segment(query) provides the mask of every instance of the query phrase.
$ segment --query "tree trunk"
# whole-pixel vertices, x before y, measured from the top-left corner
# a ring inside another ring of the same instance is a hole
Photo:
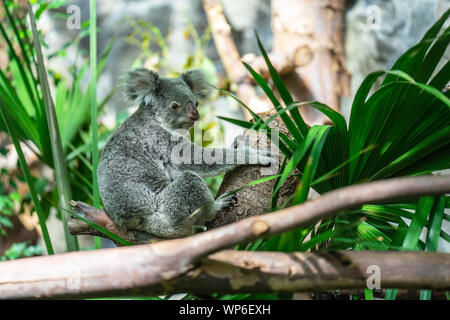
[[[341,96],[349,95],[349,75],[345,67],[345,57],[343,36],[345,12],[345,0],[272,0],[272,27],[274,38],[272,51],[276,54],[280,52],[287,53],[291,56],[295,66],[294,72],[286,76],[285,80],[296,101],[304,101],[317,100],[328,105],[335,110],[340,111],[340,100]],[[309,124],[323,122],[324,116],[307,108],[303,113]]]
[[[225,209],[218,213],[213,221],[207,224],[208,228],[212,228],[234,222],[249,217],[264,214],[270,211],[271,204],[271,200],[276,179],[249,187],[245,187],[254,181],[265,177],[263,167],[256,165],[252,166],[241,166],[226,174],[219,190],[218,196],[235,190],[240,189],[236,194],[236,200],[232,206]],[[257,149],[262,150],[266,149],[278,154],[280,166],[284,156],[278,148],[268,139],[266,134],[252,130],[245,130],[243,135],[237,138],[233,147],[237,148],[248,141],[251,147]],[[285,182],[280,190],[278,204],[285,203],[294,192],[299,180],[295,176],[291,176]],[[273,132],[277,130],[287,135],[290,135],[281,119],[277,116],[269,125]],[[275,111],[257,114],[265,121],[275,114]],[[279,167],[273,169],[269,175],[277,175]]]
[[[273,47],[269,57],[291,93],[295,101],[304,101],[319,100],[339,112],[341,96],[350,95],[350,78],[345,66],[343,37],[345,0],[272,0],[272,15]],[[210,23],[215,44],[228,76],[237,86],[236,90],[239,98],[255,112],[262,112],[271,111],[273,107],[268,99],[257,95],[249,79],[242,76],[245,70],[240,61],[238,52],[231,36],[230,28],[223,14],[219,0],[203,0],[204,8]],[[307,106],[301,108],[300,112],[308,124],[319,124],[327,122],[327,118],[313,108]],[[253,54],[247,54],[242,59],[248,63],[265,78],[269,77],[268,69],[262,57],[257,57]],[[250,119],[248,112],[244,111],[246,118]]]

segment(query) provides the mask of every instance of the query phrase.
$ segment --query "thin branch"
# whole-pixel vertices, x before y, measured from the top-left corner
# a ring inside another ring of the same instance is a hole
[[[227,21],[219,0],[201,0],[206,14],[216,48],[221,60],[227,75],[231,82],[237,84],[237,95],[245,104],[250,106],[254,112],[258,112],[262,110],[266,110],[270,102],[266,97],[259,97],[255,90],[254,86],[248,80],[248,74],[241,62],[241,58],[234,40],[231,33],[231,28]],[[247,120],[253,119],[246,108],[241,107],[244,114]]]
[[[38,257],[0,263],[0,298],[13,297],[47,297],[84,294],[94,294],[100,296],[118,295],[136,288],[149,288],[156,287],[183,276],[205,257],[217,251],[264,237],[275,235],[296,228],[313,224],[319,220],[328,218],[342,210],[355,208],[368,203],[376,203],[409,197],[450,193],[450,176],[419,176],[384,180],[342,188],[325,194],[321,197],[300,205],[262,216],[253,217],[187,238],[157,242],[152,244],[95,251],[66,253],[58,256]],[[439,268],[432,269],[437,276],[437,282],[442,282],[446,288],[449,280],[448,263],[449,255],[435,254],[442,258]],[[397,273],[398,288],[402,282],[408,283],[408,270]],[[442,264],[445,277],[438,276]],[[422,259],[421,264],[427,263],[430,259]],[[374,262],[382,263],[381,259],[373,259]],[[410,265],[406,264],[404,268],[408,269]],[[206,286],[212,286],[207,281]]]
[[[148,234],[141,232],[126,231],[116,226],[106,212],[89,205],[82,202],[71,201],[69,204],[71,205],[73,214],[77,215],[69,221],[69,230],[72,235],[88,235],[109,238],[109,237],[78,218],[76,216],[80,216],[83,218],[88,220],[112,233],[129,242],[135,244],[143,244],[153,242],[158,239]],[[122,244],[116,243],[119,247]]]

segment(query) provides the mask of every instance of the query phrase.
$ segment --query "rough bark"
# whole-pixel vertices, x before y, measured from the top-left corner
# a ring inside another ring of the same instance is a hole
[[[276,179],[239,190],[236,194],[236,200],[231,207],[225,209],[218,213],[213,221],[207,225],[209,229],[241,220],[248,217],[264,214],[270,211],[271,198]],[[246,186],[253,181],[260,179],[264,177],[260,166],[246,166],[240,167],[226,174],[218,192],[218,196],[241,188]],[[278,154],[280,166],[284,157],[280,150],[269,140],[265,134],[252,130],[245,130],[242,136],[237,138],[233,147],[237,148],[247,140],[252,148],[259,149],[267,149]],[[295,176],[291,176],[283,185],[279,194],[278,204],[285,203],[294,192],[299,181]],[[270,128],[284,133],[289,136],[289,133],[281,119],[277,117],[269,125]],[[265,121],[275,114],[275,111],[257,114]],[[273,172],[272,175],[278,174]]]

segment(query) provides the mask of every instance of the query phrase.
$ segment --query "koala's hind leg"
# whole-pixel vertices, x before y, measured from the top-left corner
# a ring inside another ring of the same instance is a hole
[[[191,172],[184,172],[169,184],[158,196],[158,211],[148,217],[146,228],[151,234],[164,238],[172,238],[188,236],[193,234],[193,227],[196,225],[203,225],[214,218],[216,213],[217,207],[210,191],[204,180],[198,174]]]

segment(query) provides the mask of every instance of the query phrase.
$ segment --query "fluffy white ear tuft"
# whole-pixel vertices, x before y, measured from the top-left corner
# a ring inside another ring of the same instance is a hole
[[[199,99],[204,99],[210,96],[211,92],[211,88],[206,81],[205,76],[200,70],[192,70],[184,73],[180,76],[188,85],[191,89],[194,95]]]
[[[138,105],[145,104],[149,104],[159,85],[159,74],[153,71],[143,68],[131,70],[126,74],[124,83],[125,91],[125,97]]]

